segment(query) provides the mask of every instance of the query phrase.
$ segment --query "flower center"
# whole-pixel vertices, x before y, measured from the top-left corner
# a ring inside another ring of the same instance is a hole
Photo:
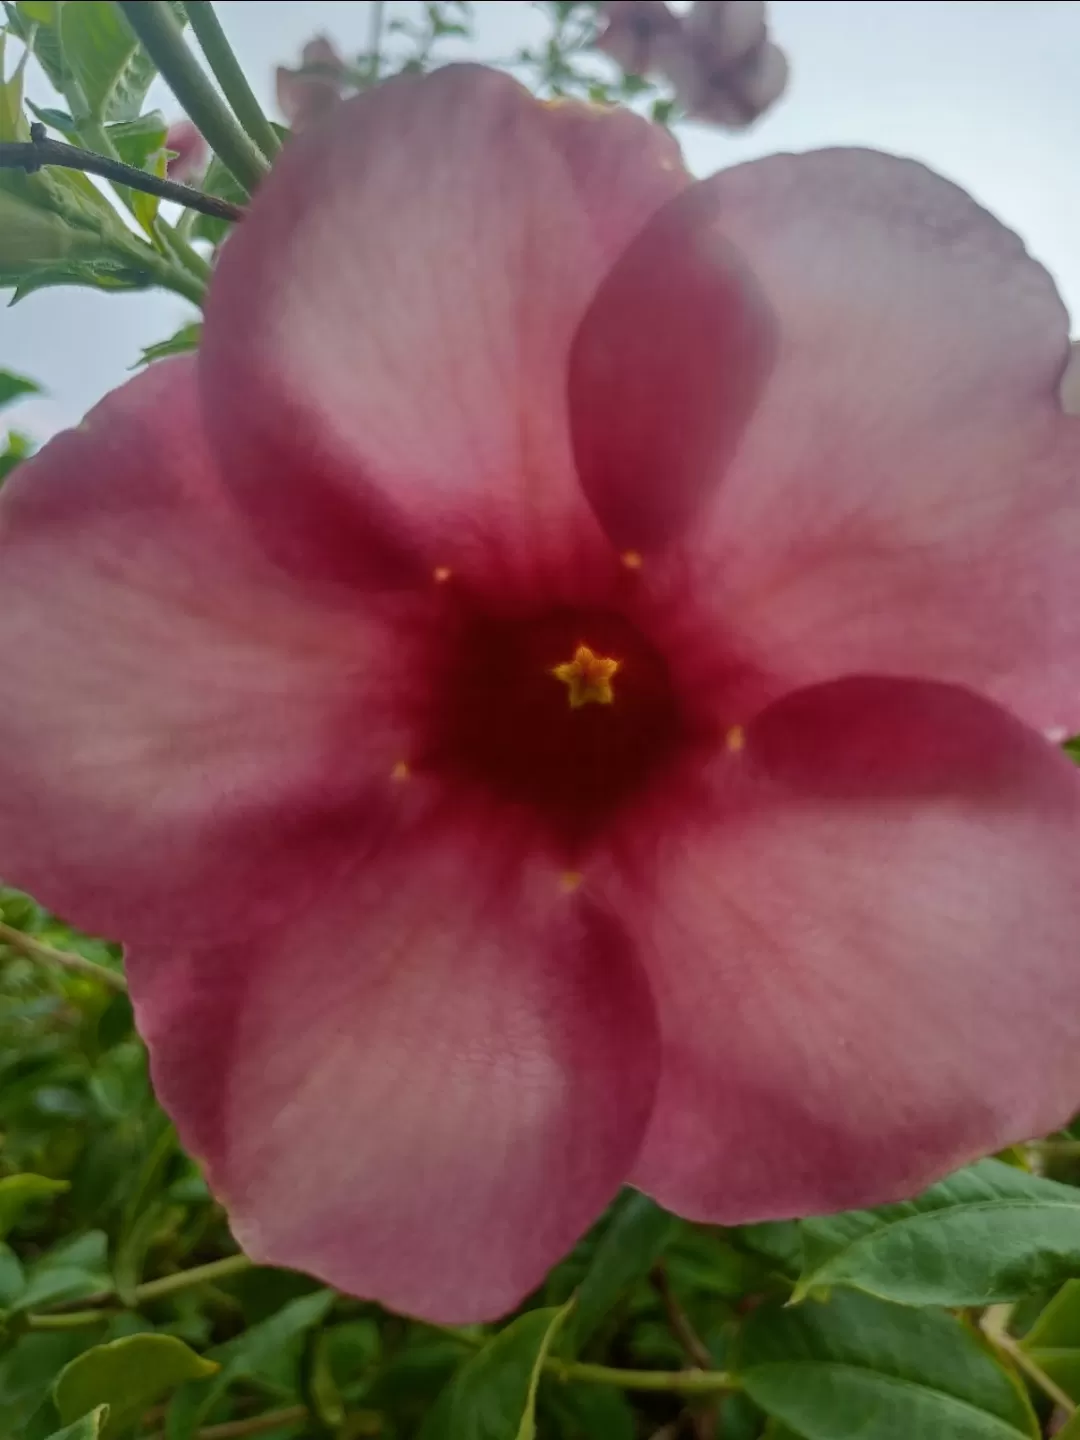
[[[582,644],[577,647],[572,660],[555,666],[551,671],[552,675],[568,686],[570,707],[575,709],[589,703],[610,704],[614,701],[612,678],[620,667],[620,660],[597,655],[586,645]]]
[[[532,809],[569,853],[591,841],[617,810],[641,791],[676,750],[684,731],[667,661],[633,623],[615,612],[562,609],[536,617],[509,620],[467,613],[447,654],[431,745],[433,762],[511,803]]]

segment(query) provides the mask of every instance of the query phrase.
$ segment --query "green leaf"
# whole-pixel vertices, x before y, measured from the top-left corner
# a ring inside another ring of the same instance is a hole
[[[55,90],[63,94],[68,81],[69,75],[56,26],[63,2],[40,3],[40,0],[17,0],[16,4],[8,1],[4,7],[11,30],[32,52]]]
[[[101,1405],[64,1428],[53,1433],[48,1440],[98,1440],[108,1433],[106,1424],[110,1411],[108,1405]]]
[[[807,1221],[802,1224],[805,1263],[793,1298],[798,1301],[811,1292],[842,1284],[909,1305],[979,1306],[1014,1300],[1080,1273],[1080,1191],[1032,1175],[996,1160],[987,1160],[952,1175],[910,1202]]]
[[[4,79],[5,55],[5,35],[0,31],[0,141],[26,142],[30,137],[29,127],[23,114],[23,78],[26,61],[25,53],[10,77]],[[7,181],[14,177],[4,177]]]
[[[70,114],[57,108],[40,106],[28,98],[25,103],[27,107],[39,121],[63,135],[65,139],[74,144],[81,144],[74,119]]]
[[[1020,1343],[1022,1348],[1041,1369],[1075,1400],[1080,1399],[1080,1280],[1069,1280],[1047,1305]]]
[[[135,290],[149,288],[154,282],[153,277],[134,265],[105,259],[95,261],[76,260],[28,266],[23,273],[15,272],[0,264],[0,289],[11,287],[14,292],[9,303],[13,306],[37,290],[64,285],[82,286],[104,290]],[[2,226],[6,216],[2,196],[0,196],[0,256],[2,256],[5,237]]]
[[[54,1400],[62,1420],[68,1424],[96,1406],[107,1405],[110,1413],[101,1433],[101,1440],[111,1440],[140,1418],[143,1412],[184,1381],[204,1378],[217,1372],[218,1366],[194,1353],[181,1340],[166,1334],[139,1334],[90,1349],[65,1367],[54,1386]]]
[[[36,382],[27,378],[8,371],[0,370],[0,409],[9,404],[16,399],[26,395],[40,393],[42,387]],[[2,1202],[0,1202],[0,1223],[2,1223]],[[5,1183],[0,1180],[0,1187]]]
[[[540,1371],[554,1336],[569,1311],[569,1306],[532,1310],[514,1320],[482,1349],[468,1359],[424,1419],[416,1440],[502,1440],[532,1440],[535,1433],[535,1402]]]
[[[139,365],[145,365],[170,356],[189,352],[198,348],[201,338],[202,326],[200,322],[191,322],[183,327],[167,340],[148,346],[142,351]]]
[[[156,71],[118,7],[107,0],[79,0],[63,5],[59,17],[59,31],[64,57],[81,90],[90,116],[97,120],[131,120],[137,116]]]
[[[167,127],[164,117],[160,111],[152,111],[134,120],[112,124],[105,127],[108,138],[124,163],[146,169],[152,159],[164,146]]]
[[[53,0],[21,0],[19,8],[30,20],[38,24],[51,25],[56,21],[56,5]]]
[[[77,233],[60,217],[36,205],[31,199],[0,188],[0,286],[10,282],[5,278],[11,274],[17,282],[30,273],[34,267],[48,265],[67,260],[76,244]]]
[[[754,1313],[744,1330],[737,1373],[746,1393],[760,1407],[806,1440],[909,1440],[923,1436],[937,1440],[1033,1440],[1040,1433],[1025,1392],[998,1364],[981,1339],[961,1321],[940,1310],[916,1310],[857,1294],[842,1294],[826,1305],[814,1303],[800,1308],[767,1306]]]
[[[242,206],[247,203],[248,196],[222,162],[214,155],[201,185],[203,192],[225,199]],[[221,241],[231,228],[231,222],[199,213],[192,223],[193,236],[207,240],[216,245]]]
[[[633,1287],[643,1280],[676,1233],[680,1222],[642,1194],[632,1194],[619,1208],[597,1244],[589,1267],[577,1293],[575,1307],[564,1328],[559,1350],[568,1355],[577,1355],[604,1318]]]
[[[11,431],[0,444],[0,485],[1,487],[19,463],[33,455],[35,448],[34,443],[28,435],[22,432]]]
[[[12,1250],[6,1244],[0,1243],[0,1310],[6,1310],[14,1306],[24,1290],[26,1282],[22,1265]]]
[[[291,1301],[265,1320],[255,1324],[234,1339],[214,1349],[209,1356],[220,1368],[212,1384],[181,1392],[173,1404],[178,1414],[183,1414],[183,1427],[178,1420],[175,1428],[189,1433],[199,1426],[203,1418],[234,1382],[241,1380],[276,1381],[282,1356],[291,1359],[294,1371],[304,1335],[324,1319],[336,1299],[335,1291],[320,1289]]]
[[[93,1231],[73,1239],[59,1243],[28,1268],[27,1282],[12,1309],[23,1311],[62,1301],[79,1300],[110,1287],[110,1279],[107,1269],[107,1238],[102,1231]]]
[[[543,1399],[543,1417],[551,1417],[562,1440],[634,1440],[637,1433],[633,1410],[625,1392],[612,1388],[588,1385],[552,1386]],[[725,1431],[723,1440],[729,1440]]]
[[[33,1174],[19,1174],[0,1179],[0,1239],[4,1238],[18,1221],[27,1205],[37,1200],[52,1198],[69,1189],[68,1183]],[[0,397],[2,397],[3,379],[8,378],[0,371]],[[38,388],[27,381],[33,391]]]

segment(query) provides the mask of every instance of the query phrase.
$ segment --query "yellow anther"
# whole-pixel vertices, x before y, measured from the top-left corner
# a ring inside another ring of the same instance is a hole
[[[444,584],[451,578],[452,572],[449,567],[439,566],[433,570],[433,578],[436,584]]]
[[[391,773],[391,778],[396,781],[403,781],[410,777],[410,769],[407,763],[403,760],[399,760],[393,767]]]
[[[634,550],[629,550],[622,553],[620,558],[624,567],[631,570],[640,570],[643,564],[643,559],[640,553]]]
[[[578,645],[572,661],[555,666],[550,674],[568,686],[569,702],[571,708],[579,708],[589,703],[613,704],[614,696],[611,682],[621,663],[613,658],[596,655],[587,645]]]
[[[568,893],[572,893],[578,889],[582,883],[583,877],[580,872],[566,871],[560,876],[560,883],[564,892]]]
[[[743,750],[746,742],[745,731],[742,726],[737,725],[729,728],[725,736],[725,748],[732,753],[737,753]]]

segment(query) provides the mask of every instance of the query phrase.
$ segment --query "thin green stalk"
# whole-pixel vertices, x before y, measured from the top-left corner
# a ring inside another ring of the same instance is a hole
[[[213,1282],[239,1274],[251,1268],[255,1263],[244,1254],[236,1254],[139,1285],[135,1291],[136,1302],[140,1304],[174,1294],[198,1284]]]
[[[202,308],[205,300],[206,282],[187,269],[148,246],[144,246],[135,257],[137,264],[149,273],[157,285],[189,300],[197,307]],[[201,262],[201,257],[191,250],[192,257]]]
[[[281,146],[278,136],[264,113],[222,28],[210,0],[186,0],[185,8],[192,28],[210,68],[241,124],[267,160],[272,161]]]
[[[721,1394],[738,1388],[738,1380],[728,1372],[700,1369],[691,1369],[674,1372],[632,1370],[548,1357],[543,1364],[544,1372],[562,1381],[606,1385],[631,1390],[676,1393],[689,1396]],[[457,1328],[425,1322],[431,1328],[473,1350],[481,1349],[490,1337],[475,1335]]]
[[[310,1413],[306,1406],[292,1406],[241,1420],[226,1422],[196,1430],[196,1440],[233,1440],[296,1424],[310,1417]]]
[[[166,250],[178,260],[204,287],[208,284],[213,272],[210,264],[200,253],[196,251],[182,232],[159,217],[154,223],[159,239]]]
[[[0,942],[29,958],[86,976],[116,991],[126,991],[127,985],[123,975],[76,953],[57,949],[0,921]]]
[[[672,1393],[688,1396],[714,1395],[738,1389],[738,1382],[730,1372],[697,1370],[671,1371],[648,1371],[630,1370],[581,1362],[572,1362],[550,1359],[545,1362],[545,1371],[564,1381],[612,1386],[626,1390]]]
[[[1015,1306],[1007,1304],[989,1306],[984,1312],[979,1322],[981,1329],[994,1348],[1026,1376],[1030,1382],[1070,1417],[1077,1412],[1077,1407],[1070,1395],[1059,1386],[1023,1349],[1008,1329]]]
[[[32,1314],[27,1317],[28,1328],[32,1331],[56,1331],[80,1328],[97,1324],[112,1317],[115,1312],[100,1308],[53,1314]]]
[[[243,1272],[252,1267],[253,1263],[246,1255],[238,1254],[143,1283],[134,1289],[135,1306],[160,1299],[198,1285],[215,1282]],[[61,1302],[50,1310],[30,1317],[32,1328],[56,1328],[42,1323],[65,1317],[72,1312]],[[78,1300],[79,1305],[97,1307],[115,1300],[115,1288],[110,1287]]]
[[[125,17],[178,100],[219,158],[248,194],[253,192],[268,171],[267,162],[233,115],[187,45],[181,30],[164,0],[115,0]]]

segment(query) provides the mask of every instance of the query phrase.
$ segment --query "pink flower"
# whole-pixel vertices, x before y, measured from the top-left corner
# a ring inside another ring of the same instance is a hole
[[[765,0],[701,0],[683,18],[658,0],[611,0],[604,8],[607,24],[597,44],[630,73],[660,75],[672,83],[677,101],[691,118],[738,130],[752,123],[784,94],[788,79],[788,62],[782,50],[768,40]]]
[[[539,104],[504,76],[469,66],[392,80],[289,145],[219,260],[200,354],[153,365],[19,469],[0,497],[0,872],[81,925],[122,939],[157,1090],[251,1252],[438,1321],[494,1317],[522,1298],[627,1179],[686,1216],[724,1223],[870,1204],[910,1194],[954,1165],[1064,1122],[1080,1098],[1080,775],[1037,732],[1080,718],[1080,428],[1056,398],[1067,352],[1066,315],[1048,277],[1011,235],[955,187],[914,163],[855,149],[766,158],[691,185],[669,136],[628,113]]]
[[[1060,392],[1063,407],[1068,413],[1080,415],[1080,342],[1074,342],[1071,347],[1068,365],[1062,378]]]
[[[190,120],[184,120],[175,123],[169,127],[165,139],[165,149],[174,152],[167,162],[167,174],[170,179],[187,182],[200,177],[205,171],[209,157],[209,149],[202,134]]]
[[[609,0],[602,8],[606,24],[596,44],[627,72],[640,75],[663,70],[670,58],[681,50],[683,42],[683,24],[662,0]]]
[[[275,79],[278,105],[288,124],[295,132],[304,129],[337,107],[341,101],[345,83],[345,64],[333,45],[327,38],[318,36],[303,47],[300,70],[277,67]]]

